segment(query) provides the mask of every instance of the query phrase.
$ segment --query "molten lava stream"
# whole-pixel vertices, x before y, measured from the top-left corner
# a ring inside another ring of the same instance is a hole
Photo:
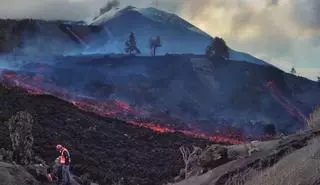
[[[130,124],[141,127],[147,128],[159,133],[171,133],[178,132],[188,136],[198,138],[205,139],[209,140],[213,142],[220,142],[234,144],[240,144],[244,142],[240,139],[236,139],[226,136],[214,136],[198,132],[187,130],[179,130],[163,126],[161,125],[171,125],[169,124],[165,124],[155,123],[150,121],[146,122],[139,120],[135,119],[134,117],[142,115],[144,111],[137,110],[126,103],[120,100],[108,101],[103,102],[93,99],[77,96],[71,96],[69,92],[66,90],[50,84],[50,89],[46,89],[41,87],[41,85],[45,86],[44,85],[42,76],[37,76],[29,78],[28,76],[17,75],[15,72],[6,71],[2,72],[4,85],[5,83],[12,87],[16,87],[21,88],[31,94],[37,95],[46,94],[50,94],[71,103],[78,108],[84,111],[88,112],[92,112],[105,117],[113,117],[125,121]]]
[[[305,124],[307,123],[307,117],[291,102],[287,98],[282,95],[280,91],[277,87],[274,81],[268,81],[265,85],[269,90],[274,99],[288,112],[291,116],[296,117],[302,122]]]

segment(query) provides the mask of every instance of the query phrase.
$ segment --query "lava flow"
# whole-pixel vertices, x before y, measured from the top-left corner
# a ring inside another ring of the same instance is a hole
[[[307,118],[296,106],[280,93],[280,91],[278,90],[276,85],[274,81],[268,81],[265,86],[270,90],[271,94],[274,98],[274,99],[278,101],[290,115],[298,118],[301,122],[306,123],[307,123]]]
[[[217,135],[214,136],[189,129],[182,129],[170,128],[171,125],[176,125],[173,123],[166,123],[163,121],[156,122],[151,120],[151,118],[147,119],[140,119],[144,116],[144,111],[135,108],[120,100],[109,100],[103,101],[88,97],[78,96],[80,95],[74,95],[66,90],[58,87],[52,84],[45,83],[42,76],[35,76],[31,77],[26,75],[21,75],[14,72],[8,71],[2,71],[2,78],[3,82],[8,88],[13,87],[17,88],[21,88],[31,94],[38,95],[47,94],[52,95],[69,102],[80,109],[89,112],[93,112],[99,115],[107,117],[113,117],[126,122],[133,125],[150,129],[156,132],[163,133],[172,133],[176,132],[184,134],[189,136],[198,138],[207,139],[213,142],[236,144],[240,144],[244,142],[236,135],[232,137]]]

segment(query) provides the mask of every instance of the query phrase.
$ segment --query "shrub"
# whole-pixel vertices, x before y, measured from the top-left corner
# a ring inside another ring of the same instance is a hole
[[[263,130],[265,135],[270,136],[275,136],[276,134],[276,128],[274,124],[268,124],[264,125],[264,126]]]
[[[320,127],[320,107],[317,107],[309,116],[308,120],[307,121],[307,127],[310,129],[316,129]]]

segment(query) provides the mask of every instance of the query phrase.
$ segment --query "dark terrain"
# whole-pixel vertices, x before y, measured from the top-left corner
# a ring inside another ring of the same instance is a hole
[[[127,106],[123,109],[119,109],[116,116],[128,120],[134,117],[145,117],[168,127],[172,122],[181,124],[173,124],[172,129],[180,129],[184,127],[215,135],[234,136],[236,132],[243,135],[258,138],[263,135],[264,126],[270,124],[275,125],[277,133],[293,133],[305,126],[306,117],[320,101],[317,97],[320,91],[317,83],[304,78],[292,75],[271,66],[258,65],[242,61],[227,60],[221,57],[213,57],[209,59],[202,55],[170,55],[151,57],[144,56],[102,55],[78,55],[80,56],[48,58],[38,62],[33,60],[14,71],[15,76],[5,74],[6,80],[13,82],[19,78],[25,83],[32,87],[43,89],[49,92],[57,92],[61,88],[70,93],[87,96],[93,99],[97,104],[105,102],[105,107],[112,111],[108,116],[115,117],[111,102],[120,101]],[[64,94],[52,93],[61,98]],[[141,114],[130,110],[141,110]]]
[[[93,46],[98,43],[94,42],[94,41],[107,43],[108,35],[101,26],[91,26],[85,25],[81,22],[74,22],[70,23],[65,21],[48,21],[28,19],[20,20],[0,19],[0,53],[4,54],[10,52],[15,52],[16,56],[23,55],[30,55],[31,52],[33,55],[54,54],[61,54],[67,51],[80,51],[88,45]]]
[[[305,118],[320,101],[317,97],[320,92],[319,84],[304,78],[289,74],[265,63],[242,61],[249,58],[245,55],[238,53],[241,57],[236,60],[225,56],[234,54],[225,44],[224,40],[216,49],[224,52],[209,59],[203,55],[169,54],[154,57],[142,56],[106,55],[114,50],[107,49],[99,55],[99,47],[105,48],[113,47],[115,41],[119,45],[118,53],[122,52],[125,40],[131,28],[136,31],[138,45],[147,46],[139,41],[139,35],[144,35],[144,43],[152,36],[170,33],[170,38],[161,38],[171,41],[177,34],[186,37],[177,37],[174,43],[181,45],[182,41],[191,42],[198,39],[206,47],[204,40],[209,38],[201,33],[188,30],[191,25],[187,24],[183,26],[179,23],[186,22],[177,17],[168,16],[176,21],[170,22],[154,17],[158,11],[151,9],[146,9],[140,12],[131,7],[120,11],[119,15],[98,24],[86,25],[81,22],[26,20],[0,20],[2,26],[0,30],[0,52],[4,54],[3,60],[11,64],[22,62],[28,64],[12,70],[19,75],[34,76],[38,79],[28,79],[28,83],[45,88],[51,92],[50,85],[81,95],[89,96],[98,101],[120,100],[131,107],[141,109],[146,112],[147,118],[167,123],[176,122],[181,122],[183,126],[191,125],[191,129],[209,132],[209,134],[217,134],[228,135],[230,130],[258,139],[263,133],[263,126],[269,124],[274,124],[278,133],[292,133],[304,127]],[[130,22],[129,29],[122,24],[134,14],[137,20]],[[275,86],[276,97],[266,85],[270,82]],[[150,36],[143,32],[137,31],[141,28],[150,27]],[[154,32],[157,28],[161,28],[161,32]],[[82,54],[88,51],[96,54]],[[112,39],[107,29],[113,33]],[[164,45],[167,51],[170,45]],[[189,40],[192,34],[194,39]]]
[[[179,130],[192,136],[203,134],[219,136],[211,140],[223,137],[238,140],[251,140],[264,138],[265,125],[274,125],[273,136],[280,133],[291,134],[306,128],[307,116],[320,102],[319,96],[320,92],[319,83],[295,75],[289,74],[247,54],[233,51],[222,39],[214,44],[214,49],[208,57],[204,55],[206,46],[212,38],[177,16],[151,8],[137,10],[133,7],[127,7],[109,19],[102,18],[94,24],[86,25],[82,22],[27,20],[0,20],[0,45],[1,61],[5,61],[0,72],[1,78],[0,93],[0,146],[11,150],[7,120],[19,111],[28,111],[34,118],[33,134],[35,141],[33,148],[36,155],[50,163],[57,157],[55,145],[59,143],[68,147],[72,155],[72,172],[79,176],[89,174],[91,179],[102,185],[107,185],[124,178],[125,185],[161,185],[174,179],[180,173],[179,181],[183,178],[179,170],[184,167],[179,149],[180,146],[199,146],[203,148],[212,143],[207,140],[195,139],[174,131]],[[289,162],[304,158],[313,164],[312,152],[303,150],[315,148],[307,142],[317,137],[320,132],[316,129],[269,142],[258,142],[261,151],[248,158],[244,144],[232,146],[227,150],[240,150],[245,155],[215,155],[217,151],[207,152],[211,168],[199,168],[205,170],[186,181],[178,183],[185,185],[206,184],[229,185],[226,180],[244,174],[250,176],[251,180],[282,162],[289,156]],[[144,54],[149,53],[148,42],[150,37],[161,36],[162,47],[157,52],[163,56],[127,56],[123,54],[109,54],[123,52],[125,41],[131,31],[135,32],[138,45]],[[271,183],[269,178],[266,184],[259,182],[248,185],[280,185]],[[151,128],[159,132],[135,126],[134,123]],[[197,54],[171,54],[169,53],[199,53]],[[216,163],[221,156],[223,163]],[[159,133],[166,129],[171,133]],[[290,159],[290,153],[298,156]],[[10,169],[15,169],[14,165],[9,164]],[[1,168],[9,165],[0,163]],[[264,164],[270,161],[270,167]],[[285,170],[293,168],[285,166]],[[42,95],[46,93],[54,95]]]
[[[25,110],[31,113],[35,120],[35,124],[33,127],[33,135],[35,139],[34,150],[35,154],[46,160],[50,164],[56,157],[54,146],[58,143],[66,145],[71,151],[73,163],[72,170],[75,174],[79,176],[85,173],[89,173],[93,179],[103,184],[109,184],[123,177],[125,180],[125,184],[155,185],[163,183],[170,180],[179,173],[179,170],[184,166],[178,148],[182,145],[190,146],[191,145],[204,146],[211,143],[207,141],[190,138],[177,133],[160,134],[147,129],[135,127],[124,122],[113,119],[104,118],[91,113],[87,113],[79,110],[71,104],[63,101],[51,96],[41,95],[29,95],[24,92],[5,88],[6,87],[0,86],[0,146],[5,148],[10,149],[10,141],[6,121],[18,111]],[[97,129],[89,129],[95,127]]]

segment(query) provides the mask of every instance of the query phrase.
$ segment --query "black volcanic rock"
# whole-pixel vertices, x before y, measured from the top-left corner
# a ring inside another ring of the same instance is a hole
[[[32,132],[33,119],[32,116],[27,112],[18,112],[18,113],[10,118],[8,122],[9,129],[12,146],[13,152],[13,160],[17,162],[18,164],[25,165],[30,164],[32,159],[32,148],[34,137],[33,139]]]
[[[52,162],[57,156],[54,146],[58,143],[65,145],[69,148],[72,156],[72,172],[79,176],[85,173],[89,173],[91,178],[102,184],[109,184],[124,177],[125,184],[141,184],[139,185],[162,184],[171,179],[179,173],[179,169],[183,167],[183,163],[178,148],[182,145],[189,146],[194,145],[202,147],[210,143],[207,141],[194,139],[186,137],[180,134],[172,133],[163,134],[154,132],[148,129],[140,128],[130,125],[118,120],[101,117],[91,113],[87,113],[79,110],[71,104],[63,101],[51,96],[37,96],[14,90],[9,90],[1,86],[0,91],[0,145],[7,149],[11,149],[11,144],[7,126],[5,123],[11,116],[22,110],[28,111],[34,118],[33,132],[34,140],[33,151],[48,163]],[[93,125],[97,129],[90,129]]]

